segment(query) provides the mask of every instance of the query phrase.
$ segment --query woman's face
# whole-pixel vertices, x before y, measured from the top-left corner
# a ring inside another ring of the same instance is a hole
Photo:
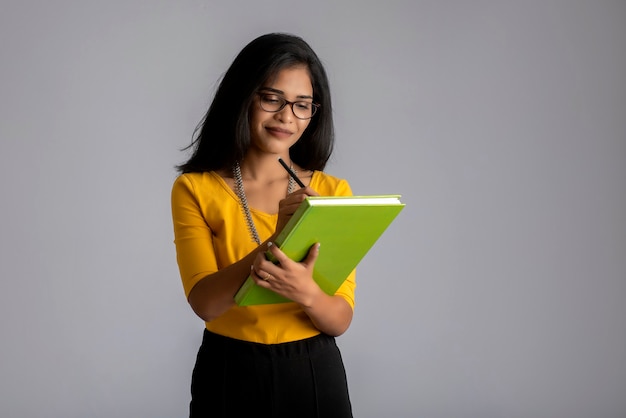
[[[292,110],[292,105],[288,104],[278,112],[268,112],[261,108],[261,96],[256,94],[250,113],[251,146],[259,151],[280,155],[287,156],[289,148],[297,142],[309,124],[311,119],[302,120],[296,117]],[[298,66],[280,70],[274,78],[260,89],[259,93],[266,95],[264,100],[271,101],[284,99],[290,102],[306,102],[311,103],[313,99],[313,89],[307,68],[303,66]]]

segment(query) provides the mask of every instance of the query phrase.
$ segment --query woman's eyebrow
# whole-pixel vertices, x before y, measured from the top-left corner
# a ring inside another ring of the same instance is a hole
[[[259,90],[261,90],[265,92],[270,92],[278,94],[283,96],[285,95],[283,91],[269,87],[263,87]],[[313,99],[313,97],[309,95],[298,95],[297,98],[302,99]]]

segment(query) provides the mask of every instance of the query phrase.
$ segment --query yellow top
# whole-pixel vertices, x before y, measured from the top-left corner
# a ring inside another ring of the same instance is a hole
[[[172,210],[177,260],[185,293],[187,297],[195,284],[203,278],[240,260],[257,247],[250,235],[238,197],[220,176],[213,172],[182,174],[175,180],[172,191]],[[320,332],[296,303],[284,303],[244,307],[234,306],[218,318],[205,324],[207,329],[218,334],[242,340],[267,344],[273,344],[294,341],[314,336]],[[309,186],[323,196],[347,196],[352,194],[349,184],[345,181],[315,170]],[[251,214],[261,241],[268,239],[275,230],[278,215],[266,213],[250,208]],[[354,270],[336,293],[347,301],[354,309],[355,274]]]

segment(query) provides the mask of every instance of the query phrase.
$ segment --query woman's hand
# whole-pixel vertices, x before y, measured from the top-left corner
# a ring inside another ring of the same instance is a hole
[[[296,262],[290,259],[278,248],[270,242],[267,248],[278,261],[278,265],[266,259],[265,254],[258,254],[251,269],[251,275],[257,285],[266,288],[299,304],[304,307],[311,306],[316,298],[322,291],[313,278],[313,268],[319,253],[319,244],[315,244],[310,248],[306,258],[300,262]]]
[[[308,186],[297,190],[290,194],[284,199],[279,202],[279,207],[277,224],[275,232],[275,236],[280,233],[291,217],[307,196],[320,196],[317,192]]]

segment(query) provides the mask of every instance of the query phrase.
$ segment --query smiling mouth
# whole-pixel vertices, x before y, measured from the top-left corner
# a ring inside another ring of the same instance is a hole
[[[291,131],[279,128],[275,128],[269,127],[265,129],[272,133],[282,135],[280,136],[288,135],[292,135],[292,133]]]

